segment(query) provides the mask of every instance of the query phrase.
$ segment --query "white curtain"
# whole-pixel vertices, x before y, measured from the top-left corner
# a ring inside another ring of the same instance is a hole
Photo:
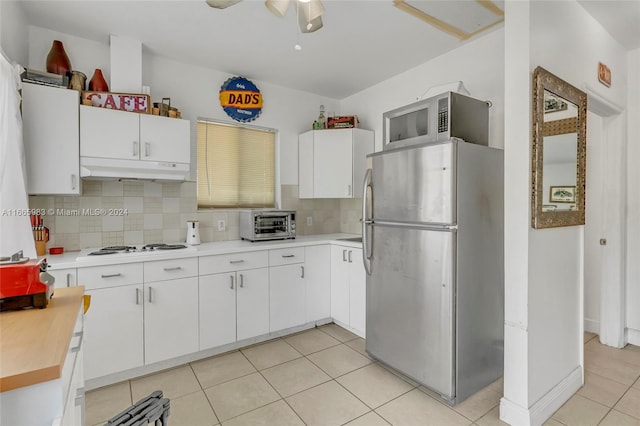
[[[9,61],[4,53],[0,48],[0,256],[8,256],[20,250],[24,251],[24,257],[36,258],[36,252],[28,212],[28,197],[26,183],[26,175],[22,131],[22,120],[20,110],[20,75],[22,71],[22,67]]]

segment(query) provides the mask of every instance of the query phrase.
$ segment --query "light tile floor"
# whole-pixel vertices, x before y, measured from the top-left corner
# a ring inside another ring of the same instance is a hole
[[[498,380],[457,406],[451,407],[443,403],[438,396],[414,382],[370,359],[364,350],[364,340],[333,324],[321,327],[114,385],[88,392],[86,396],[86,425],[104,424],[109,418],[155,390],[161,389],[171,402],[170,426],[257,425],[348,425],[352,426],[401,425],[470,425],[487,426],[504,424],[499,419],[499,400],[502,395],[502,379]],[[547,421],[547,425],[640,425],[640,347],[629,346],[621,350],[602,346],[593,334],[585,333],[585,385]]]

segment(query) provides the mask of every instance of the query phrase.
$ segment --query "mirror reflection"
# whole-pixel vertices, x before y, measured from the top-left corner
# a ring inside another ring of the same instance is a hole
[[[586,94],[538,66],[534,72],[533,109],[534,114],[532,146],[532,227],[543,228],[584,224],[584,207],[586,135]]]

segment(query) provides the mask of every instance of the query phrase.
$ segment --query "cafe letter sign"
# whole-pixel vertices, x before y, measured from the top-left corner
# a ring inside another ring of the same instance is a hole
[[[248,122],[256,119],[261,114],[263,102],[261,93],[257,87],[249,80],[241,77],[234,77],[225,81],[220,90],[219,96],[220,104],[228,116],[237,121],[242,122]]]

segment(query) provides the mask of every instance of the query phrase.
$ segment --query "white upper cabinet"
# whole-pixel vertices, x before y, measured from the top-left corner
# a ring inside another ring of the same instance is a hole
[[[23,130],[29,194],[45,194],[76,195],[80,194],[79,168],[79,96],[78,91],[27,83],[23,83],[22,95]]]
[[[87,157],[185,163],[190,163],[190,121],[186,120],[148,115],[87,106],[80,106],[80,156]]]
[[[366,155],[374,151],[374,131],[353,128],[347,129],[314,130],[299,135],[299,198],[359,198],[362,194],[362,182],[366,165]]]

